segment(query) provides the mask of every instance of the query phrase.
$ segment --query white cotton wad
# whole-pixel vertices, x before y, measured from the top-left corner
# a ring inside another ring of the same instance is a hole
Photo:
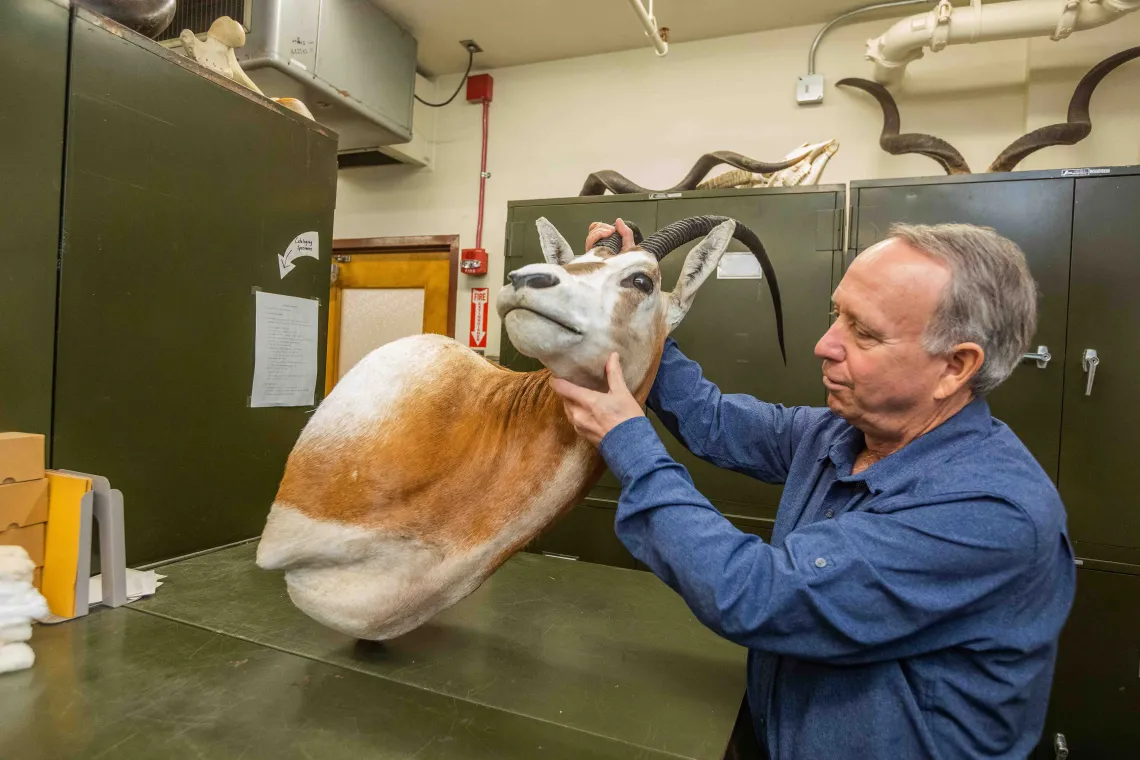
[[[46,618],[49,612],[46,600],[32,584],[34,565],[24,548],[16,546],[0,546],[0,673],[28,669],[34,664],[34,652],[27,643],[32,634],[31,621]]]

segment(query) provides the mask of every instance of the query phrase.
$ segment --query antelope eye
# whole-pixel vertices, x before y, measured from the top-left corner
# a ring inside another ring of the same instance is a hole
[[[645,274],[641,273],[636,273],[626,278],[623,282],[623,286],[636,288],[646,294],[652,293],[654,288],[654,284],[651,278]]]

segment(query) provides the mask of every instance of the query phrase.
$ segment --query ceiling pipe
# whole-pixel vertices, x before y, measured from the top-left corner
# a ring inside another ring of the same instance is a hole
[[[825,34],[834,26],[864,13],[876,10],[913,5],[930,4],[938,0],[894,0],[890,2],[882,2],[853,9],[830,20],[819,30],[810,47],[808,61],[808,75],[815,74],[815,60],[817,48]]]
[[[864,13],[876,10],[922,4],[929,4],[938,0],[892,0],[888,2],[881,2],[853,9],[830,20],[819,30],[812,43],[809,51],[807,76],[798,77],[797,90],[797,102],[801,105],[813,104],[822,102],[824,94],[824,80],[822,75],[816,74],[815,69],[815,58],[817,49],[822,39],[831,28]]]
[[[642,4],[641,0],[628,0],[631,6],[639,18],[645,34],[652,43],[658,56],[665,56],[668,50],[668,45],[659,32],[656,19],[653,14],[653,0],[649,0],[648,11]]]
[[[882,35],[867,42],[866,57],[875,63],[873,79],[886,86],[899,85],[909,63],[922,57],[926,46],[936,53],[948,45],[1043,36],[1048,36],[1055,41],[1066,38],[1073,32],[1102,26],[1140,8],[1140,0],[1014,0],[982,6],[981,0],[971,0],[971,6],[954,8],[948,0],[940,0],[937,7],[926,13],[914,15],[895,23]]]

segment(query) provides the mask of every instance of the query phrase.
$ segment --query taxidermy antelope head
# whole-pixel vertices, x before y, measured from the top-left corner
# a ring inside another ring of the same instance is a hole
[[[511,272],[497,304],[512,343],[523,353],[541,361],[547,369],[523,374],[495,366],[452,339],[436,335],[419,335],[389,343],[370,353],[341,379],[305,426],[290,456],[256,553],[259,567],[284,570],[289,596],[302,611],[323,624],[360,639],[385,640],[410,631],[471,593],[499,566],[585,495],[605,469],[595,448],[575,434],[549,381],[553,374],[587,386],[603,387],[608,354],[618,351],[627,384],[643,402],[654,380],[665,337],[684,318],[700,286],[715,268],[732,238],[742,241],[759,260],[772,295],[781,350],[783,346],[782,314],[776,277],[760,240],[744,226],[726,217],[696,217],[671,224],[622,254],[616,235],[579,257],[548,220],[537,221],[545,262]],[[680,278],[671,292],[664,291],[659,262],[670,251],[703,236],[686,258]]]
[[[1070,100],[1066,122],[1041,127],[1019,138],[1002,151],[989,167],[987,172],[1009,172],[1027,156],[1045,147],[1076,144],[1089,135],[1092,129],[1089,106],[1092,94],[1099,82],[1113,70],[1124,63],[1140,56],[1140,47],[1134,47],[1112,56],[1094,66],[1078,83]],[[934,136],[920,133],[900,133],[900,118],[897,105],[889,91],[882,84],[858,78],[847,78],[836,82],[837,86],[851,86],[869,93],[879,102],[883,113],[884,123],[880,138],[880,147],[893,155],[912,153],[924,155],[938,162],[948,174],[970,174],[971,170],[962,155],[949,143]]]

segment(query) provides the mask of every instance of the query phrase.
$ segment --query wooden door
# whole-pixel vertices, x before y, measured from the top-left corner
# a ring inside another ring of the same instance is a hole
[[[452,261],[447,251],[403,251],[392,253],[374,251],[335,255],[333,278],[331,286],[326,369],[326,395],[334,387],[337,381],[372,350],[393,340],[421,333],[453,334]]]

